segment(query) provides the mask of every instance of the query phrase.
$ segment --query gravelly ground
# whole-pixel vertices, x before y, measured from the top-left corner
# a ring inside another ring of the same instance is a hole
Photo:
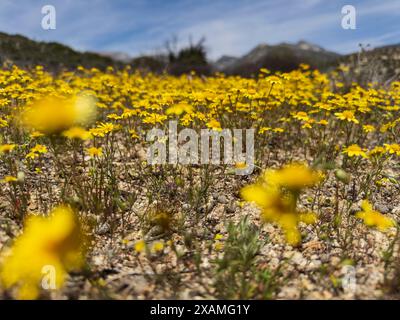
[[[113,232],[107,223],[96,227],[92,241],[94,246],[88,258],[88,271],[71,274],[64,288],[59,292],[54,292],[44,298],[71,299],[211,299],[215,298],[213,286],[213,259],[222,253],[215,250],[209,250],[208,244],[213,241],[215,233],[226,235],[226,221],[239,221],[241,217],[248,215],[251,221],[262,230],[261,237],[268,240],[262,248],[256,263],[267,266],[271,271],[280,267],[282,271],[280,287],[275,290],[273,298],[282,299],[391,299],[397,297],[395,292],[389,292],[384,282],[385,266],[382,257],[395,235],[395,230],[385,233],[367,228],[354,218],[350,219],[351,225],[342,227],[350,230],[351,239],[346,252],[337,236],[331,222],[333,213],[332,194],[332,182],[328,181],[322,192],[322,198],[326,200],[320,213],[320,222],[315,226],[302,226],[303,240],[302,245],[296,248],[286,245],[279,228],[270,224],[263,225],[260,221],[259,210],[250,204],[239,206],[238,186],[246,184],[253,178],[227,176],[226,179],[218,180],[212,185],[209,204],[210,213],[199,221],[197,227],[197,239],[201,245],[202,259],[200,264],[201,274],[197,273],[193,260],[193,253],[184,246],[183,235],[176,233],[152,235],[152,230],[144,234],[137,216],[134,212],[139,212],[147,205],[144,193],[140,195],[133,209],[125,214],[123,227],[120,223]],[[396,190],[390,188],[375,194],[375,207],[400,222],[400,197]],[[149,259],[135,252],[133,245],[144,237],[150,245],[154,241],[173,241],[178,249],[183,252],[183,257],[178,265],[175,255],[169,246],[165,247],[162,253],[150,255]],[[15,222],[4,215],[5,209],[4,203],[0,210],[0,250],[8,245],[21,230]],[[359,207],[361,198],[357,198],[353,206],[355,211]],[[393,166],[390,173],[396,176],[400,173]],[[0,297],[7,298],[6,293],[0,290]],[[302,205],[307,206],[306,201],[302,201]],[[350,259],[353,266],[348,266]],[[342,285],[350,282],[350,286]]]

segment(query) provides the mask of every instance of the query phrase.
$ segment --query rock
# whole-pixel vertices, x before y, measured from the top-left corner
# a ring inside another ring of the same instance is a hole
[[[144,276],[140,275],[135,275],[134,280],[134,289],[137,294],[140,294],[148,290],[149,286],[147,279]]]
[[[226,212],[229,213],[235,213],[236,207],[233,203],[232,205],[229,205],[225,206]]]
[[[217,203],[215,202],[217,201],[212,200],[210,201],[206,204],[200,207],[200,212],[203,214],[207,212],[208,213],[209,213],[213,210]]]
[[[299,299],[300,297],[300,290],[296,287],[298,286],[294,286],[292,287],[286,287],[282,288],[278,295],[278,298],[282,299]]]
[[[294,252],[292,251],[284,251],[283,254],[283,258],[288,259],[292,258],[294,256]]]
[[[320,259],[322,263],[327,263],[329,260],[329,255],[327,254],[321,254]]]
[[[314,260],[312,260],[307,267],[307,270],[311,271],[312,270],[318,269],[322,264],[320,260],[316,259]]]
[[[215,205],[216,207],[216,202],[212,200],[208,202],[207,207],[207,211],[209,212],[214,209]]]
[[[301,280],[301,284],[303,288],[309,291],[312,291],[315,287],[309,279],[304,278]]]
[[[336,256],[332,256],[330,259],[330,263],[332,266],[336,266],[340,264],[341,260],[340,258]]]
[[[94,257],[93,258],[92,263],[97,266],[103,266],[105,263],[106,259],[104,255],[98,255]]]
[[[99,235],[104,235],[110,232],[111,230],[111,228],[109,224],[107,223],[103,223],[105,224],[100,225],[97,229],[96,233]]]
[[[227,204],[228,202],[228,201],[227,197],[223,195],[219,195],[217,199],[218,202],[222,204]]]
[[[361,207],[361,202],[357,203],[353,203],[350,208],[350,212],[351,214],[355,214],[360,211],[362,210]]]
[[[156,225],[152,227],[145,236],[145,240],[152,240],[161,237],[164,233],[164,229],[160,225]]]
[[[280,262],[278,258],[272,258],[269,263],[269,265],[272,269],[276,269],[279,266]]]
[[[400,215],[400,206],[397,206],[393,208],[392,213],[395,215]]]
[[[376,210],[383,214],[386,214],[390,212],[390,210],[388,206],[383,204],[376,204],[375,207]]]
[[[302,254],[303,253],[298,252],[294,252],[293,257],[292,255],[291,261],[300,268],[304,268],[306,266],[307,262],[307,261]]]

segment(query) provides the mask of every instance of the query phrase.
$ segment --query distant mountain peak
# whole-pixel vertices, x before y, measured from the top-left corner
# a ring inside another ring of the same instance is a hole
[[[239,58],[227,55],[222,55],[218,60],[214,62],[214,68],[217,70],[223,70],[229,67],[235,63],[238,59]]]
[[[129,63],[133,58],[128,54],[124,52],[116,51],[112,51],[108,52],[99,52],[97,53],[103,56],[108,57],[116,61],[119,61],[125,63]]]
[[[218,65],[215,69],[231,74],[240,74],[248,76],[257,72],[262,68],[266,68],[275,71],[290,71],[298,68],[299,64],[307,64],[314,68],[324,68],[336,62],[340,56],[339,54],[325,50],[324,48],[309,42],[302,40],[296,43],[288,43],[284,42],[275,45],[271,45],[264,43],[259,44],[241,58],[231,59],[223,58],[222,63],[218,60]]]
[[[315,44],[302,40],[295,45],[299,48],[303,50],[308,50],[316,52],[321,52],[326,51],[325,49]]]

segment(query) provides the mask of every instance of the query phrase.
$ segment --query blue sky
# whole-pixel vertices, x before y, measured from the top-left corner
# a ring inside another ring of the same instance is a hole
[[[80,50],[125,52],[133,56],[145,53],[155,53],[163,47],[163,43],[173,35],[177,35],[181,44],[187,44],[190,35],[196,40],[205,35],[210,57],[214,59],[224,54],[239,56],[246,53],[259,43],[275,44],[281,42],[294,42],[305,40],[318,44],[327,49],[342,53],[358,51],[358,43],[369,44],[373,47],[389,44],[400,43],[400,0],[212,0],[63,0],[0,0],[0,31],[13,34],[20,33],[36,40],[61,42]],[[341,7],[349,3],[357,9],[357,30],[344,30],[341,26]],[[57,15],[57,30],[43,30],[41,26],[41,7],[49,4],[55,6]]]

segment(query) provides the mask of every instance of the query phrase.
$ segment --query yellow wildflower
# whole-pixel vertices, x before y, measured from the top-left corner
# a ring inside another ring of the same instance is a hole
[[[101,123],[96,127],[89,130],[90,133],[95,137],[106,137],[104,136],[119,128],[119,126],[113,124],[108,122],[109,123]]]
[[[17,177],[11,176],[5,176],[0,182],[3,183],[7,183],[14,182],[18,181]]]
[[[371,150],[368,153],[369,156],[379,156],[385,153],[386,151],[384,147],[381,146],[377,146],[375,147]]]
[[[160,241],[155,241],[157,242],[154,242],[151,248],[151,251],[155,253],[161,252],[164,248],[164,243]]]
[[[21,115],[22,124],[27,127],[46,134],[56,134],[66,130],[74,126],[86,125],[93,121],[95,117],[95,104],[92,98],[85,96],[79,96],[67,99],[63,99],[51,97],[40,100],[28,107]]]
[[[244,162],[236,162],[234,166],[235,166],[236,169],[245,169],[247,168],[247,164]]]
[[[323,119],[319,121],[318,120],[317,124],[324,125],[324,126],[328,125],[328,121],[324,119]]]
[[[135,129],[130,129],[129,132],[130,134],[132,139],[138,139],[139,137],[139,136],[136,131]]]
[[[18,287],[18,298],[23,299],[36,299],[40,293],[39,285],[44,275],[43,271],[45,267],[49,267],[54,268],[55,284],[58,290],[65,281],[66,273],[70,271],[80,269],[84,263],[84,253],[83,238],[78,221],[72,210],[68,207],[61,206],[56,208],[50,213],[49,217],[37,216],[32,216],[27,219],[22,235],[16,238],[12,247],[5,255],[3,264],[0,271],[0,279],[5,288]]]
[[[30,136],[32,139],[44,136],[44,134],[38,131],[35,131],[31,133]]]
[[[139,240],[141,241],[136,242],[134,246],[135,251],[139,253],[144,251],[146,247],[146,244],[144,240]]]
[[[0,145],[0,154],[3,153],[8,153],[15,149],[16,145],[14,144],[2,144],[4,145]]]
[[[298,112],[293,114],[293,118],[297,119],[298,120],[306,121],[306,123],[310,119],[307,113],[300,111],[302,112]]]
[[[279,170],[267,171],[264,174],[264,180],[269,183],[290,189],[298,190],[304,188],[313,186],[321,180],[321,176],[318,172],[311,169],[303,164],[297,164],[296,163],[285,166]]]
[[[207,127],[213,130],[220,131],[222,130],[220,122],[215,119],[212,119],[206,123]]]
[[[68,138],[69,139],[76,139],[87,140],[91,138],[91,134],[88,131],[81,127],[75,126],[63,132],[62,135]]]
[[[143,119],[143,123],[152,124],[160,123],[161,125],[167,118],[167,116],[153,113],[154,114],[150,114],[145,118]]]
[[[263,133],[271,130],[273,128],[267,127],[263,127],[259,129],[258,133],[263,134]]]
[[[301,240],[301,235],[297,225],[301,222],[308,224],[312,224],[316,222],[316,217],[314,213],[310,212],[305,213],[297,211],[296,204],[301,189],[315,185],[322,179],[321,175],[316,171],[310,169],[304,165],[300,164],[292,164],[277,170],[269,170],[265,172],[259,181],[254,184],[244,187],[241,191],[242,198],[247,201],[254,202],[261,210],[261,215],[264,221],[278,224],[282,228],[287,242],[292,245],[298,245]]]
[[[93,147],[89,147],[91,148],[87,148],[86,151],[89,155],[89,156],[93,158],[94,157],[101,157],[102,155],[102,149],[100,146],[99,148]]]
[[[0,128],[6,127],[8,126],[8,122],[7,120],[0,117]]]
[[[391,219],[385,216],[379,212],[374,210],[373,209],[372,205],[370,204],[368,200],[363,200],[362,205],[361,204],[362,211],[356,213],[356,217],[362,219],[367,226],[371,227],[375,227],[379,230],[381,231],[385,231],[390,228],[395,226],[395,222]]]
[[[189,104],[185,103],[180,103],[170,107],[166,110],[166,114],[169,115],[171,114],[180,115],[185,112],[186,113],[190,113],[194,110],[193,109]]]
[[[347,154],[349,157],[360,156],[364,158],[368,158],[368,157],[365,151],[359,146],[355,144],[345,147],[343,153]]]
[[[348,110],[344,110],[346,111],[340,112],[335,113],[335,115],[338,119],[343,120],[345,120],[349,122],[353,122],[357,124],[360,122],[355,118],[354,112]]]
[[[391,154],[397,154],[395,155],[400,156],[400,145],[398,144],[384,144],[385,147],[388,153],[389,152]]]
[[[363,130],[368,133],[370,132],[374,132],[376,130],[374,126],[372,125],[363,125]]]
[[[223,239],[223,235],[221,234],[216,234],[214,238],[214,240],[222,240]]]
[[[30,150],[32,152],[39,153],[43,154],[48,152],[47,147],[43,145],[37,144]]]

